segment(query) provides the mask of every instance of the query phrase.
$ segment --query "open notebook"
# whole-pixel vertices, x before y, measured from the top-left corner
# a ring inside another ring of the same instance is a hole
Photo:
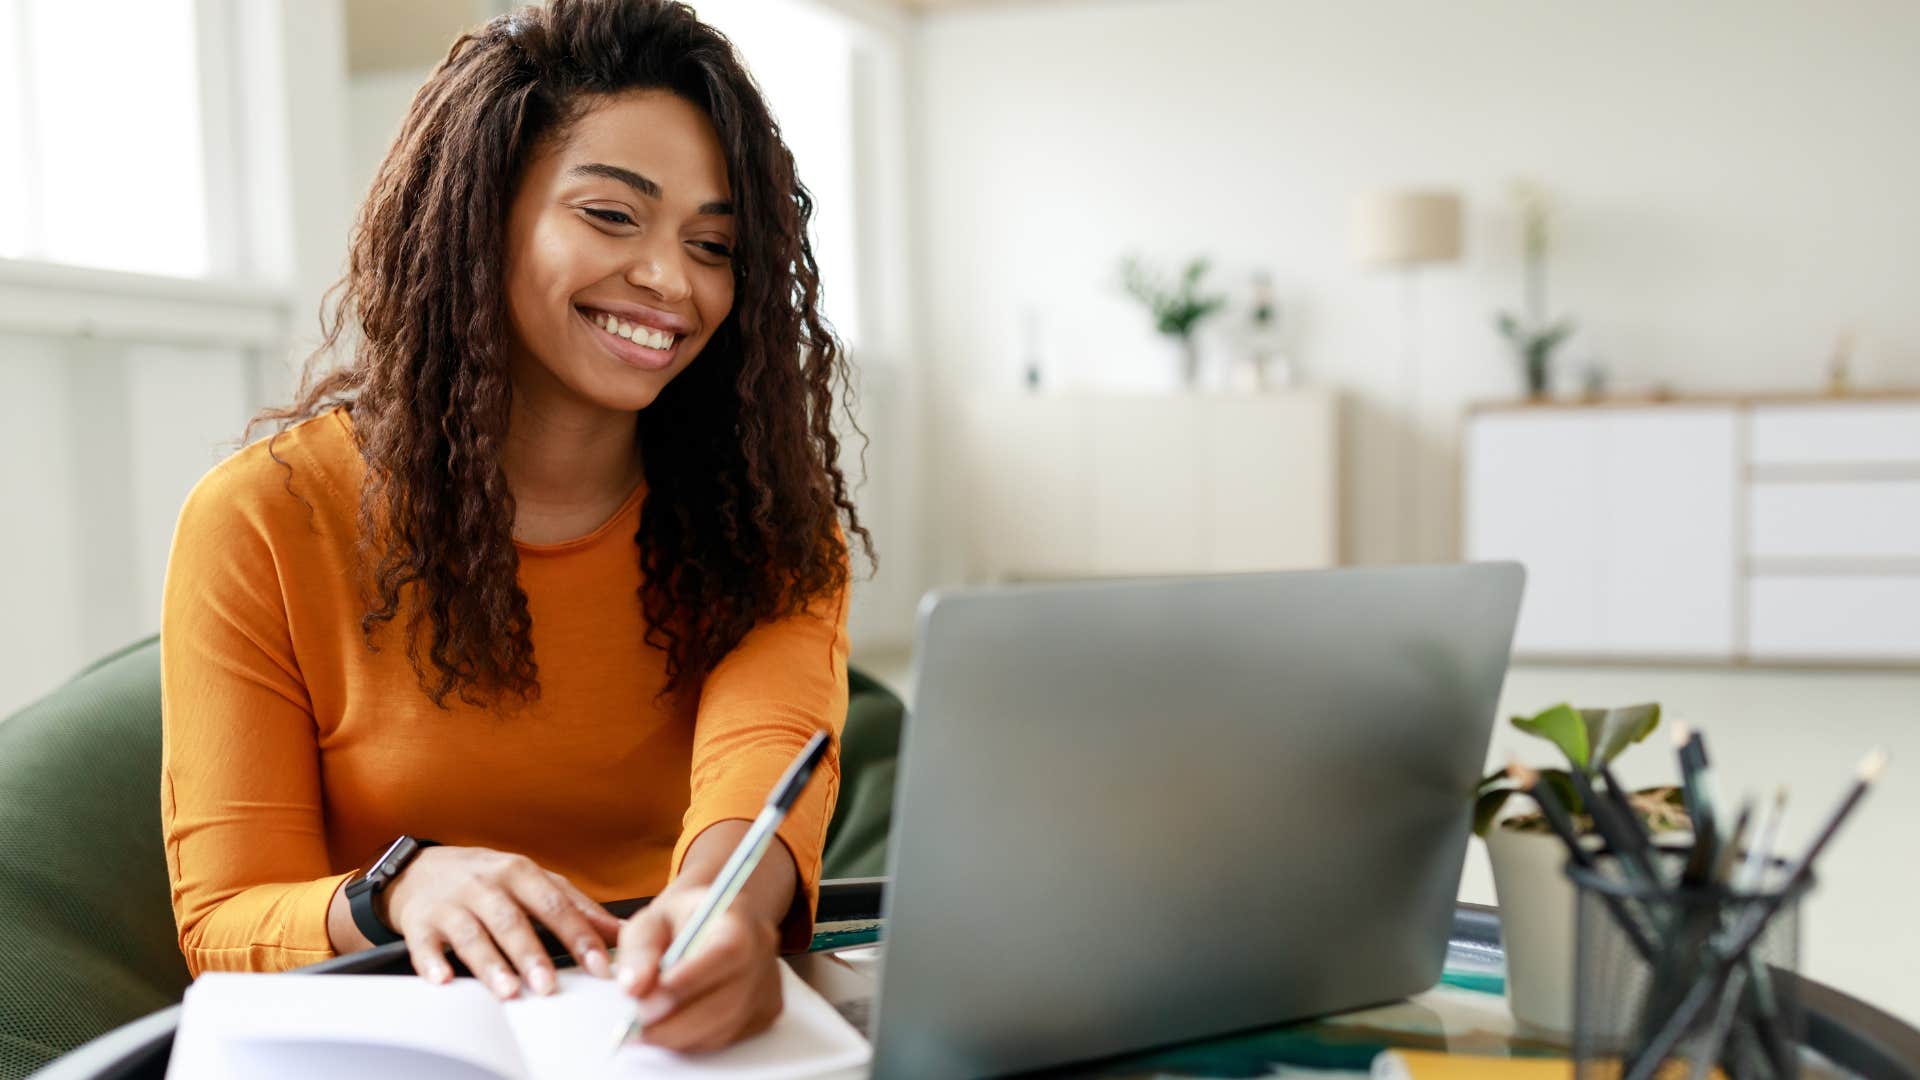
[[[631,1001],[613,982],[577,972],[561,972],[559,993],[500,1001],[470,977],[440,987],[411,976],[206,974],[186,994],[168,1073],[169,1080],[272,1077],[300,1080],[353,1076],[405,1076],[433,1080],[546,1080],[550,1078],[798,1078],[828,1076],[856,1068],[869,1060],[868,1043],[832,1007],[782,963],[784,1011],[770,1030],[713,1055],[685,1056],[633,1044],[611,1052],[631,1014]]]

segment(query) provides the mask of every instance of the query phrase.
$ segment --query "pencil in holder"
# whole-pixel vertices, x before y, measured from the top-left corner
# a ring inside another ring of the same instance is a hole
[[[1742,893],[1720,884],[1680,885],[1672,875],[1622,873],[1619,861],[1607,857],[1592,868],[1567,867],[1577,895],[1573,1051],[1576,1080],[1638,1080],[1717,1076],[1744,1080],[1781,1080],[1798,1077],[1804,1022],[1791,979],[1779,975],[1798,971],[1799,906],[1811,879],[1789,882],[1778,863],[1758,888]],[[1758,933],[1745,948],[1734,948],[1756,928]],[[1661,862],[1686,853],[1667,850]]]

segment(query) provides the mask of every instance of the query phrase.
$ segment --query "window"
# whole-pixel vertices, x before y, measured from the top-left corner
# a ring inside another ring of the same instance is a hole
[[[804,0],[703,0],[696,6],[700,17],[729,36],[764,93],[794,154],[799,175],[816,202],[811,233],[824,291],[824,312],[849,347],[859,343],[861,324],[856,235],[853,81],[854,32],[844,18]]]
[[[0,256],[168,276],[203,277],[210,267],[196,0],[122,0],[104,5],[63,0],[0,0]],[[112,33],[100,32],[103,21],[112,23]]]

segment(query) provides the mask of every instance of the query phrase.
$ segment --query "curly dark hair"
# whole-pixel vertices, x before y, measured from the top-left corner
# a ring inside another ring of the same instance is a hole
[[[505,224],[515,190],[532,155],[607,95],[664,88],[704,111],[727,158],[737,224],[735,305],[702,352],[641,414],[637,437],[648,489],[636,535],[649,642],[667,653],[668,694],[693,689],[756,623],[794,613],[848,586],[848,538],[858,536],[870,561],[873,546],[851,500],[832,424],[836,401],[851,411],[854,399],[842,347],[820,313],[820,282],[807,231],[813,204],[767,105],[727,38],[670,0],[555,0],[500,16],[458,39],[417,95],[353,226],[347,272],[322,304],[322,338],[291,405],[263,411],[253,422],[287,426],[335,407],[349,408],[367,473],[359,515],[369,605],[360,627],[368,643],[406,607],[406,650],[424,691],[443,709],[450,693],[473,705],[540,696],[529,614],[512,533],[516,507],[501,464],[511,401],[504,274]],[[346,365],[316,374],[350,322],[359,338]]]

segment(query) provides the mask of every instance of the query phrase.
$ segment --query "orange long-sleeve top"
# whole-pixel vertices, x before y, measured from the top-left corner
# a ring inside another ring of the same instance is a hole
[[[708,674],[697,694],[662,700],[666,654],[646,642],[635,534],[644,493],[639,491],[591,534],[556,544],[518,544],[520,584],[527,596],[542,695],[514,711],[434,704],[419,685],[395,621],[370,651],[360,628],[364,602],[357,554],[359,499],[364,470],[346,410],[333,410],[289,429],[272,446],[292,472],[271,459],[265,439],[237,452],[200,480],[181,511],[166,577],[162,618],[163,729],[162,823],[180,944],[190,970],[280,970],[332,956],[325,918],[335,890],[401,833],[524,854],[602,901],[656,894],[677,870],[692,840],[717,821],[754,818],[786,766],[816,729],[833,730],[836,746],[778,833],[795,860],[804,894],[782,928],[785,947],[802,948],[811,932],[825,830],[839,786],[837,743],[847,704],[845,593],[754,629]]]

